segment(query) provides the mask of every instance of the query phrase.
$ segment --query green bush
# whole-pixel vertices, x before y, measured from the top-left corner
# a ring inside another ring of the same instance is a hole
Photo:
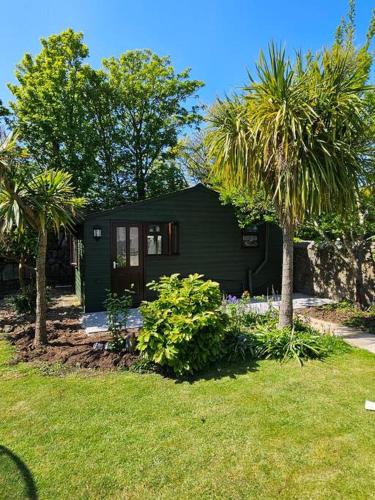
[[[296,318],[292,329],[288,328],[278,329],[278,316],[276,311],[272,310],[265,314],[252,313],[252,316],[245,310],[241,320],[241,308],[234,312],[231,306],[227,311],[229,319],[224,342],[226,358],[230,361],[240,358],[276,359],[283,361],[294,358],[302,365],[304,360],[311,359],[322,359],[331,354],[348,351],[348,347],[343,340],[333,336],[319,334],[306,323]]]
[[[10,306],[19,314],[35,314],[36,308],[36,289],[35,284],[30,284],[25,287],[25,290],[21,290],[10,298]],[[48,286],[46,289],[46,296],[47,304],[50,302],[51,298],[50,288]]]
[[[140,308],[144,319],[144,325],[138,338],[138,348],[144,354],[146,358],[160,365],[169,367],[177,376],[195,372],[219,358],[222,352],[222,343],[226,321],[226,316],[222,309],[222,297],[218,283],[208,280],[203,280],[201,275],[195,274],[181,280],[177,273],[170,276],[163,276],[159,282],[151,282],[148,287],[158,293],[158,299],[152,302],[144,302]]]
[[[255,334],[257,341],[257,354],[259,358],[273,358],[282,361],[293,358],[297,360],[302,365],[304,360],[313,359],[322,359],[331,354],[342,349],[343,341],[334,337],[323,335],[319,333],[306,323],[299,319],[295,319],[293,328],[287,328],[279,329],[276,323],[259,325]]]

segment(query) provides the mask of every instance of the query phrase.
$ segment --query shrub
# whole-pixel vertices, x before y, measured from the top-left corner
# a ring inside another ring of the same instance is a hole
[[[120,295],[107,291],[107,296],[104,303],[107,313],[108,329],[113,338],[112,342],[109,342],[107,347],[109,351],[117,352],[123,350],[123,349],[132,350],[132,342],[122,335],[126,328],[126,324],[129,314],[129,309],[132,304],[132,298],[131,291],[125,290],[123,295]]]
[[[271,309],[265,314],[252,313],[250,316],[248,312],[241,313],[241,306],[235,310],[227,306],[228,322],[224,345],[227,359],[231,361],[237,358],[271,358],[283,361],[294,358],[302,365],[304,360],[311,359],[321,359],[331,354],[348,351],[348,347],[343,340],[336,337],[319,334],[306,323],[296,318],[292,329],[288,328],[278,329],[277,311]]]
[[[232,361],[240,359],[256,358],[257,354],[257,341],[256,337],[252,334],[248,332],[242,332],[238,330],[231,330],[229,329],[226,333],[223,344],[224,348],[224,354],[228,361]]]
[[[151,361],[144,358],[145,357],[141,357],[129,366],[129,371],[136,373],[142,374],[147,373],[153,373],[158,372],[159,369],[160,371],[160,367]]]
[[[30,284],[25,287],[25,289],[21,290],[16,294],[11,297],[9,302],[11,307],[19,314],[35,314],[36,308],[36,289],[35,284]],[[47,305],[50,301],[50,289],[51,288],[47,287],[46,291],[46,295]]]
[[[321,359],[333,353],[339,343],[341,346],[342,341],[331,341],[327,336],[319,334],[306,323],[296,318],[293,328],[287,328],[279,329],[276,323],[259,325],[255,334],[257,341],[257,355],[261,358],[273,358],[282,361],[293,358],[297,360],[302,365],[304,360],[311,359]]]
[[[224,343],[224,350],[226,358],[230,361],[240,358],[244,359],[249,358],[256,358],[258,350],[258,342],[254,334],[257,326],[264,324],[274,324],[277,320],[277,310],[271,307],[262,315],[257,312],[250,309],[248,305],[249,303],[247,297],[235,300],[230,295],[230,301],[227,297],[224,308],[228,318]]]
[[[138,337],[138,349],[150,360],[161,365],[171,368],[176,375],[182,375],[199,370],[220,357],[222,350],[222,343],[226,320],[226,316],[221,307],[222,298],[218,283],[208,280],[203,280],[201,275],[195,274],[181,280],[177,273],[170,276],[163,276],[159,282],[151,282],[148,287],[158,293],[158,299],[152,302],[144,302],[141,309],[144,320],[144,325]]]

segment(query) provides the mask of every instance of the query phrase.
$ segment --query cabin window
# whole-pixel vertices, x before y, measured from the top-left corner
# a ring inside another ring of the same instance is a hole
[[[147,225],[146,239],[147,251],[147,255],[174,255],[178,254],[178,229],[177,223],[173,222],[168,223],[151,223]]]
[[[259,242],[258,239],[258,226],[254,225],[255,226],[250,226],[242,230],[242,247],[247,248],[258,247]]]

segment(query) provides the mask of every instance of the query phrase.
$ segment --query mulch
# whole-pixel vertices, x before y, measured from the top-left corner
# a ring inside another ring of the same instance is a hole
[[[34,348],[33,343],[35,328],[35,318],[30,315],[18,315],[8,306],[3,302],[0,306],[0,332],[4,332],[5,337],[16,349],[16,353],[12,362],[38,362],[52,364],[57,363],[77,368],[99,369],[104,371],[129,367],[140,358],[137,354],[125,353],[113,353],[104,349],[105,344],[112,339],[108,333],[86,334],[82,327],[80,320],[83,312],[80,307],[71,304],[62,296],[55,296],[47,314],[47,325],[48,345],[39,350]]]
[[[335,323],[347,326],[354,326],[370,332],[371,333],[375,333],[375,315],[365,311],[359,311],[352,309],[332,309],[324,306],[312,307],[298,310],[298,313],[305,316],[323,320],[331,323]]]

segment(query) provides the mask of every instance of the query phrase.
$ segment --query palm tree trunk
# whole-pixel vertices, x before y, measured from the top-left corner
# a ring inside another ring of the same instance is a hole
[[[21,293],[25,293],[26,288],[25,283],[25,257],[22,255],[21,255],[19,260],[18,267],[18,276],[19,286]]]
[[[360,310],[364,310],[366,306],[366,299],[364,290],[363,269],[364,252],[362,247],[359,245],[357,251],[352,251],[351,253],[353,265],[354,274],[355,290],[355,304],[356,308]]]
[[[36,291],[37,295],[36,300],[36,316],[35,331],[34,346],[39,347],[47,344],[46,319],[46,286],[45,267],[46,261],[47,239],[47,231],[39,231],[39,241],[37,258],[36,263]]]
[[[285,217],[282,225],[283,241],[283,252],[282,275],[282,281],[281,302],[279,314],[279,328],[292,327],[293,323],[293,248],[294,226],[289,217]]]

